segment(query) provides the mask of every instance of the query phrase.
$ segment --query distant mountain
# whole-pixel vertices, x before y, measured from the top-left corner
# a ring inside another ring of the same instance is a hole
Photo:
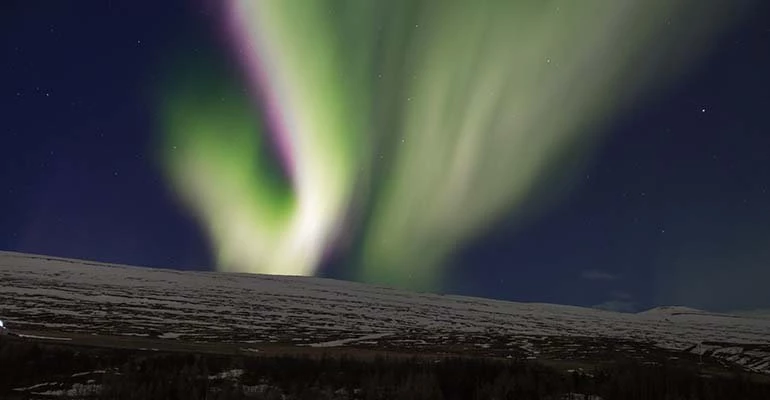
[[[732,312],[731,314],[748,317],[761,318],[770,319],[770,309],[759,309],[755,310],[745,310]]]
[[[712,363],[725,369],[735,365],[752,371],[770,373],[770,320],[725,314],[716,314],[684,307],[661,307],[635,314],[551,304],[509,302],[470,297],[417,293],[358,283],[317,278],[179,271],[131,267],[16,253],[0,252],[0,317],[11,331],[40,340],[56,340],[112,346],[130,346],[148,348],[178,348],[241,353],[324,351],[382,351],[436,355],[454,354],[535,360],[586,365],[632,359],[647,363]]]
[[[641,315],[656,316],[663,316],[686,315],[700,315],[709,314],[709,312],[693,308],[682,306],[661,306],[637,313]]]

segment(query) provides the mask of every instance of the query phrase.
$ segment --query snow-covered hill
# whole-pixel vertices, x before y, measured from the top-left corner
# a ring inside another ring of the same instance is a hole
[[[257,350],[261,344],[280,343],[296,346],[323,347],[347,346],[365,348],[464,353],[513,358],[585,360],[611,353],[646,360],[657,357],[677,358],[671,354],[703,355],[736,363],[755,371],[770,373],[770,319],[710,313],[680,307],[660,308],[637,314],[628,314],[562,305],[509,302],[467,297],[416,293],[357,283],[316,278],[192,272],[130,267],[0,251],[0,316],[11,329],[142,337],[194,342],[240,343]]]

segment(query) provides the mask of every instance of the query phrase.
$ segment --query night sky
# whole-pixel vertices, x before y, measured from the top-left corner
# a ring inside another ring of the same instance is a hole
[[[507,197],[505,212],[490,213],[486,201],[519,177],[485,165],[464,191],[468,202],[441,208],[441,197],[429,197],[457,181],[431,186],[442,175],[430,175],[428,165],[456,159],[441,152],[451,133],[422,131],[431,102],[418,103],[432,92],[423,89],[396,101],[395,87],[411,79],[425,83],[425,71],[439,77],[442,66],[463,64],[436,49],[445,39],[418,32],[453,16],[448,12],[432,17],[429,11],[383,6],[360,10],[369,19],[346,16],[332,22],[357,21],[347,32],[390,32],[371,36],[381,45],[419,34],[425,44],[425,67],[393,69],[392,53],[373,62],[371,82],[352,84],[364,67],[348,67],[348,60],[376,59],[364,33],[313,38],[308,33],[325,22],[308,10],[291,29],[263,21],[284,11],[246,10],[260,16],[241,22],[275,57],[265,57],[262,86],[281,79],[325,79],[323,67],[311,77],[291,51],[313,52],[310,60],[328,60],[328,65],[345,65],[348,78],[325,81],[324,92],[299,83],[282,89],[307,103],[286,113],[310,127],[330,127],[328,136],[297,133],[298,145],[267,159],[259,158],[261,141],[231,134],[232,143],[254,143],[254,153],[217,144],[211,154],[181,153],[216,138],[207,132],[194,133],[202,124],[237,129],[257,137],[255,130],[270,131],[269,100],[252,102],[257,118],[239,111],[238,100],[252,92],[244,66],[227,46],[235,41],[216,1],[61,1],[7,0],[0,3],[0,184],[0,249],[152,267],[207,270],[224,261],[240,271],[245,260],[315,269],[316,275],[402,284],[430,263],[435,284],[430,290],[519,301],[551,302],[632,311],[663,304],[719,310],[770,309],[770,49],[770,1],[748,2],[742,18],[701,44],[703,51],[675,76],[667,70],[645,81],[637,72],[619,83],[583,88],[566,72],[563,85],[535,84],[525,88],[535,104],[546,90],[551,96],[527,117],[530,129],[553,120],[582,123],[569,103],[572,88],[590,99],[630,88],[628,81],[638,78],[645,95],[596,117],[604,122],[581,156],[548,164],[555,177],[540,178],[538,192],[519,203]],[[319,229],[313,234],[340,236],[333,252],[313,242],[306,254],[292,250],[269,259],[264,253],[282,243],[281,231],[264,221],[283,218],[285,184],[270,183],[292,174],[330,212],[313,221],[322,227],[340,221],[340,232]],[[469,94],[456,110],[481,110],[472,89],[494,81],[487,79],[506,58],[481,56],[473,72],[460,79]],[[665,64],[683,49],[659,50],[672,37],[660,36],[657,43],[640,45],[629,71],[639,71]],[[396,104],[415,104],[403,121],[404,136],[393,135],[395,123],[378,111]],[[474,142],[489,159],[526,158],[489,143],[479,133]],[[620,62],[619,56],[586,57],[582,64],[565,62],[562,67],[602,69]],[[223,208],[249,223],[211,236],[211,226],[227,225]],[[352,148],[368,130],[380,132],[364,157]],[[367,239],[372,236],[384,241],[406,235],[396,251]],[[687,24],[688,9],[664,23],[676,29]],[[234,201],[244,171],[253,189]],[[213,106],[200,98],[217,92],[229,106]],[[246,165],[231,180],[231,156]],[[582,55],[579,45],[557,42],[556,47]],[[271,244],[250,256],[255,237]],[[398,30],[401,19],[379,15],[409,16],[409,30]],[[599,43],[605,34],[598,28],[584,35]],[[418,226],[388,225],[400,216]],[[545,38],[569,37],[568,30],[544,34]],[[440,224],[421,215],[437,209]],[[491,51],[508,45],[487,38]],[[366,185],[350,172],[366,170]],[[574,10],[574,24],[591,22]],[[225,256],[215,250],[237,241]],[[516,151],[525,142],[503,142]],[[344,15],[344,10],[329,6],[329,14]],[[190,75],[206,83],[188,86]],[[377,78],[397,76],[380,87]],[[249,207],[260,202],[271,203],[263,209]],[[368,107],[378,110],[367,123]],[[538,45],[524,43],[522,49],[539,49]],[[192,162],[199,173],[182,168]],[[478,215],[466,222],[458,214]],[[205,171],[219,177],[204,181]],[[404,167],[404,178],[391,171]],[[251,233],[233,240],[236,231]]]

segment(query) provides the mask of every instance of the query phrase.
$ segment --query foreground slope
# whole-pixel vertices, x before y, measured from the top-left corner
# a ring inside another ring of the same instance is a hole
[[[144,338],[180,343],[232,343],[244,351],[260,352],[261,347],[280,344],[300,348],[352,347],[361,349],[460,354],[543,360],[593,361],[621,356],[649,362],[691,357],[741,366],[752,371],[770,373],[770,319],[709,313],[685,308],[660,308],[636,315],[561,305],[505,302],[485,299],[410,292],[357,283],[316,278],[192,272],[129,267],[0,251],[0,318],[18,332],[37,332],[38,338],[66,339],[80,335]]]

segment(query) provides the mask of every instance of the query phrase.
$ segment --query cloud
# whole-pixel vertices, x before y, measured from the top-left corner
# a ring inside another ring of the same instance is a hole
[[[592,306],[592,308],[610,311],[629,313],[632,313],[638,311],[637,307],[638,307],[637,303],[631,301],[623,300],[611,300],[603,303],[597,304]]]
[[[593,270],[586,270],[581,272],[581,278],[588,280],[614,280],[619,279],[619,276],[610,273],[605,271]]]

